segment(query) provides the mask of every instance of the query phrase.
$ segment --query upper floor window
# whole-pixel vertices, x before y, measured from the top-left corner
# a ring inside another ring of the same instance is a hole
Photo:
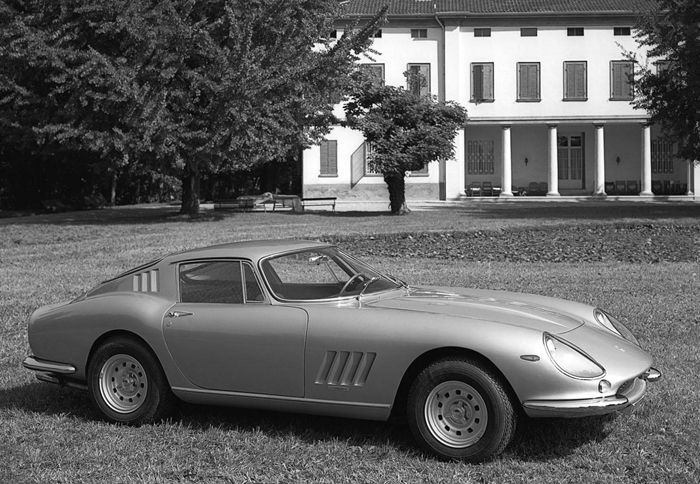
[[[427,29],[411,29],[411,37],[414,39],[426,39],[427,37]]]
[[[540,63],[518,63],[517,66],[518,75],[517,82],[517,101],[540,101]]]
[[[617,36],[630,36],[631,34],[631,28],[629,27],[614,27],[614,35]]]
[[[610,66],[610,80],[611,100],[632,100],[633,96],[633,80],[634,70],[632,61],[611,61]]]
[[[587,61],[564,61],[564,100],[583,101],[587,99]]]
[[[471,102],[488,102],[494,100],[494,63],[471,63]]]
[[[328,37],[334,39],[336,39],[338,37],[338,33],[337,30],[331,30]]]
[[[491,28],[474,28],[474,37],[490,37],[491,35]]]
[[[337,140],[323,140],[320,145],[320,176],[337,176]]]
[[[582,27],[574,27],[570,28],[567,28],[567,35],[570,36],[583,36],[584,34],[584,28]]]
[[[424,63],[419,64],[408,64],[408,68],[407,72],[408,78],[408,90],[416,96],[421,96],[430,95],[431,91],[430,86],[430,64]]]
[[[521,37],[534,37],[538,36],[538,29],[535,27],[529,27],[527,28],[522,28],[520,29],[520,33]]]

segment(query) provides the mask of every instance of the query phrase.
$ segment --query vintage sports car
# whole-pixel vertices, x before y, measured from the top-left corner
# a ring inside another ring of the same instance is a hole
[[[534,295],[458,288],[413,287],[389,275],[385,275],[328,244],[309,241],[270,240],[234,243],[186,251],[150,262],[104,282],[73,301],[39,308],[30,318],[28,332],[32,354],[23,362],[40,380],[87,389],[97,408],[111,421],[133,424],[148,423],[165,416],[176,398],[193,403],[239,406],[378,420],[388,419],[393,412],[405,414],[413,435],[423,448],[444,458],[479,461],[500,453],[511,440],[521,411],[532,417],[574,417],[605,414],[632,406],[643,398],[648,382],[661,378],[650,357],[621,323],[603,310],[574,302]]]

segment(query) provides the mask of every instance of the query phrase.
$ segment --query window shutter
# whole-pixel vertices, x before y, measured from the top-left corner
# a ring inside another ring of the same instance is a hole
[[[584,99],[587,97],[586,86],[586,62],[567,62],[565,65],[565,74],[566,84],[565,99]]]
[[[420,95],[423,96],[430,95],[430,64],[423,64],[419,66],[419,71],[422,76],[424,82],[421,83],[420,90]]]
[[[337,140],[326,140],[320,143],[320,175],[337,175]]]
[[[366,155],[365,146],[366,146],[365,142],[361,142],[363,143],[355,150],[351,156],[351,187],[353,187],[364,177],[365,173],[365,161]]]
[[[518,99],[539,99],[539,64],[519,64],[519,88]]]
[[[493,68],[493,64],[483,64],[483,99],[487,99],[490,100],[494,99],[494,90],[493,81],[494,77]]]
[[[612,95],[611,97],[615,99],[632,99],[632,86],[630,82],[630,77],[632,73],[632,62],[624,62],[613,62],[611,67],[612,69],[611,73]]]
[[[484,65],[478,64],[474,64],[472,67],[472,98],[475,100],[480,100],[484,99]]]
[[[329,140],[328,143],[328,175],[337,175],[337,140]]]

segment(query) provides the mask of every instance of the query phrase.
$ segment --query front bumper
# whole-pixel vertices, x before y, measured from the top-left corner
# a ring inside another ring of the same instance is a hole
[[[640,402],[646,394],[647,382],[657,382],[661,377],[661,372],[654,368],[650,368],[644,374],[622,386],[616,395],[596,398],[577,400],[532,400],[523,402],[523,406],[527,415],[531,417],[556,417],[571,418],[603,415],[623,410],[633,406]]]

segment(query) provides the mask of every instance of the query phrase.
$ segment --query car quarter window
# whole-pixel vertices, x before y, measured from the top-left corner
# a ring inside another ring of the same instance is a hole
[[[249,263],[243,263],[245,286],[246,291],[245,298],[246,302],[261,302],[265,301],[265,298],[253,269]]]
[[[239,304],[244,302],[242,270],[240,261],[205,261],[179,264],[180,301],[187,303],[218,303]]]

